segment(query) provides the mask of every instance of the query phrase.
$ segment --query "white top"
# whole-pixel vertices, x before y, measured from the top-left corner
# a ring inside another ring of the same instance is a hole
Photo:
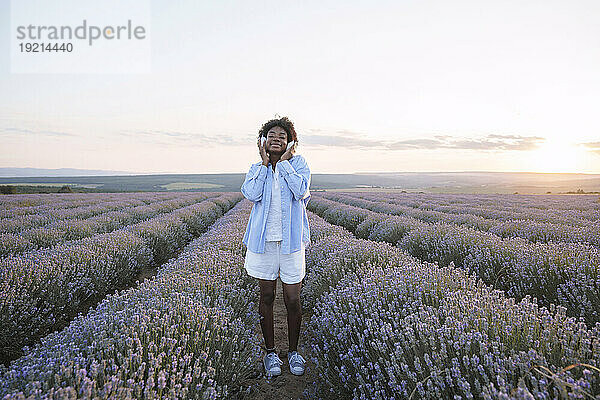
[[[282,221],[281,198],[281,193],[279,179],[279,163],[275,163],[275,170],[273,174],[273,181],[270,206],[267,214],[266,233],[266,241],[278,241],[282,240]]]

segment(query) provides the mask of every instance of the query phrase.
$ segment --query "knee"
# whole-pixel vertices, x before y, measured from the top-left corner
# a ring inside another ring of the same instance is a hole
[[[267,305],[267,306],[271,306],[273,303],[275,298],[275,294],[272,292],[267,292],[265,293],[261,293],[260,300],[261,303]]]
[[[295,295],[291,295],[285,296],[285,303],[288,310],[289,311],[299,311],[301,307],[300,298],[299,294],[293,294]]]

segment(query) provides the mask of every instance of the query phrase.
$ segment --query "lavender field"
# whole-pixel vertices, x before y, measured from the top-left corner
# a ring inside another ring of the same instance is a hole
[[[306,252],[306,274],[301,294],[303,312],[310,317],[303,331],[309,345],[305,353],[315,371],[314,380],[305,388],[303,398],[347,399],[541,399],[600,398],[600,204],[597,196],[559,196],[354,193],[314,193],[308,205],[311,243]],[[245,250],[242,240],[252,205],[238,193],[135,193],[127,194],[20,195],[0,197],[0,286],[0,350],[6,365],[0,367],[0,399],[124,398],[151,399],[261,398],[252,381],[261,374],[262,340],[255,328],[259,323],[257,282],[243,269]],[[151,265],[156,266],[156,276],[135,283],[136,273]],[[81,304],[93,296],[103,298],[87,312],[77,314]]]

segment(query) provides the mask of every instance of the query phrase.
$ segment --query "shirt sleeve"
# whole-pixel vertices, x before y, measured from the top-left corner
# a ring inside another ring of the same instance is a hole
[[[299,201],[307,194],[310,185],[311,177],[310,170],[304,158],[300,154],[298,164],[295,169],[288,160],[278,162],[282,168],[283,176],[293,194],[294,200]]]
[[[261,163],[259,164],[253,164],[250,168],[241,187],[241,191],[244,196],[250,201],[257,202],[262,200],[263,189],[267,174],[267,167]]]

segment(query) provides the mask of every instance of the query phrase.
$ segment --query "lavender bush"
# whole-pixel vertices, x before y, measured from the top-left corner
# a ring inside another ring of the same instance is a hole
[[[519,302],[487,286],[462,269],[422,262],[387,244],[339,236],[330,236],[312,245],[307,266],[307,288],[328,288],[309,294],[314,308],[308,331],[319,377],[305,393],[307,398],[343,398],[366,399],[408,398],[536,398],[581,398],[600,395],[600,333],[600,323],[593,328],[566,316],[565,308],[560,306],[540,307],[528,297]]]

